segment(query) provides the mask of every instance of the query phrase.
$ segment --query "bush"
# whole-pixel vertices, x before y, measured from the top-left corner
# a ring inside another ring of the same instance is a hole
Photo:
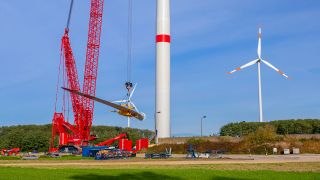
[[[253,152],[257,153],[261,153],[262,149],[266,155],[267,154],[268,154],[276,142],[280,140],[281,138],[277,136],[276,132],[274,127],[270,125],[266,125],[266,126],[257,128],[257,131],[251,133],[244,137],[242,144],[248,149],[249,153]]]
[[[319,154],[320,152],[320,141],[318,140],[307,140],[301,143],[303,144],[301,146],[297,146],[295,147],[300,148],[302,154],[303,153],[314,153]]]

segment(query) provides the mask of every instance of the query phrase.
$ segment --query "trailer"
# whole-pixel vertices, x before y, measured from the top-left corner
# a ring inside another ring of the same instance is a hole
[[[167,153],[152,153],[148,154],[145,154],[145,158],[148,159],[166,159],[170,157],[171,155]]]
[[[120,159],[126,159],[131,157],[135,157],[135,153],[131,152],[133,151],[129,151],[118,149],[105,149],[107,150],[102,150],[97,153],[95,157],[95,160],[103,160]]]
[[[162,153],[146,153],[145,156],[146,159],[166,159],[170,157],[171,157],[172,148],[167,149],[166,147],[166,151]]]

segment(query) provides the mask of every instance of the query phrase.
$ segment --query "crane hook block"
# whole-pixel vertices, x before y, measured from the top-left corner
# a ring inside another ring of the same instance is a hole
[[[128,80],[125,84],[127,90],[130,91],[130,90],[133,86],[131,82],[129,81]]]

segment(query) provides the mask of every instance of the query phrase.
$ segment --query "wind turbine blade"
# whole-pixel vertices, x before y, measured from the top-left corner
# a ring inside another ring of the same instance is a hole
[[[136,88],[137,84],[138,83],[136,83],[133,88],[132,91],[131,91],[128,99],[130,100]]]
[[[258,44],[257,53],[260,60],[261,58],[261,37],[262,39],[261,32],[261,28],[259,28],[258,39]]]
[[[73,90],[66,88],[63,87],[61,88],[69,92],[80,95],[80,96],[91,99],[95,101],[106,105],[114,108],[120,111],[127,112],[125,113],[130,113],[132,117],[133,117],[139,120],[143,120],[144,118],[145,117],[141,114],[131,109],[114,103],[98,98],[81,92],[76,90]]]
[[[133,107],[134,107],[137,112],[139,112],[138,108],[137,108],[133,102],[130,102]]]
[[[289,76],[288,76],[285,74],[280,70],[267,61],[266,60],[262,60],[262,62],[268,66],[276,71],[285,77],[289,79],[290,79]]]
[[[230,74],[231,74],[235,72],[243,69],[253,65],[257,63],[258,61],[258,59],[254,60],[244,65],[233,70],[227,73]]]
[[[63,89],[70,92],[71,93],[77,94],[83,97],[88,98],[95,101],[106,105],[121,111],[128,111],[134,113],[136,112],[132,111],[129,109],[120,105],[104,100],[100,98],[98,98],[94,96],[89,95],[76,90],[72,90],[67,88],[62,87],[62,89]]]
[[[126,100],[120,100],[116,101],[113,101],[113,103],[126,103],[128,101]]]

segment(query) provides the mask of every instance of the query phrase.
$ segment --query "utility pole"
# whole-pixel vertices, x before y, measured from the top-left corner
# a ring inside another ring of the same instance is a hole
[[[202,127],[203,123],[203,119],[207,118],[206,117],[206,115],[205,115],[201,117],[201,138],[203,135],[203,125]]]
[[[157,122],[156,124],[157,120],[156,118],[158,113],[160,113],[160,110],[159,112],[155,112],[154,114],[155,124],[155,144],[158,144],[158,135]]]

